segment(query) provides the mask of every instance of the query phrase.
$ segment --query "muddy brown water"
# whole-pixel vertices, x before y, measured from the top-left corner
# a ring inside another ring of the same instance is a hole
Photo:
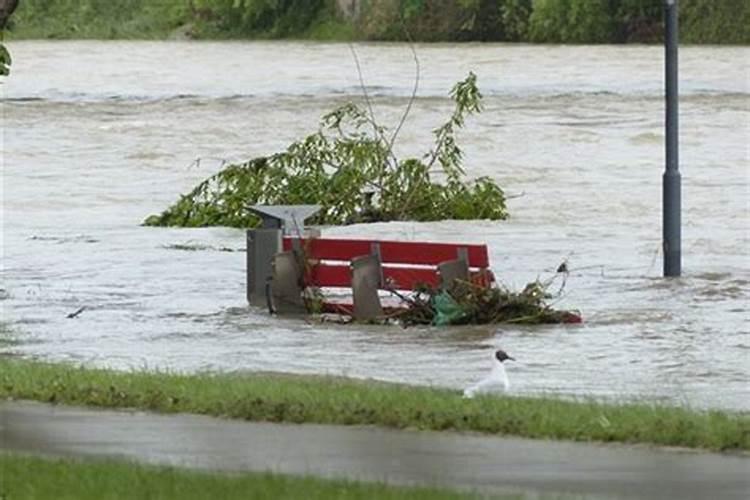
[[[0,348],[22,356],[125,369],[156,368],[183,371],[278,371],[334,374],[460,388],[482,374],[489,364],[491,348],[501,346],[519,361],[508,367],[513,392],[655,401],[717,408],[750,410],[749,243],[750,49],[737,47],[684,47],[681,51],[681,156],[684,188],[683,279],[665,281],[660,278],[660,206],[663,147],[662,48],[641,46],[419,45],[417,49],[422,68],[419,97],[402,131],[397,152],[404,156],[428,151],[433,130],[451,112],[446,90],[470,70],[476,71],[485,99],[485,113],[470,120],[460,137],[469,176],[491,175],[512,195],[509,221],[389,223],[323,229],[324,234],[358,237],[488,243],[495,274],[508,286],[521,287],[538,276],[547,277],[567,258],[571,272],[559,307],[580,308],[586,320],[582,326],[495,326],[453,329],[344,327],[271,317],[244,302],[244,253],[216,250],[244,248],[244,233],[231,228],[169,229],[139,227],[144,217],[161,210],[219,167],[222,159],[239,159],[271,153],[314,130],[321,114],[349,100],[362,100],[357,74],[347,45],[303,43],[51,42],[11,42],[13,74],[2,83],[3,149],[1,314],[20,341]],[[409,48],[399,44],[356,46],[377,119],[393,128],[406,105],[414,76]],[[200,246],[196,252],[168,248],[177,243]],[[87,308],[74,320],[65,317],[82,306]]]

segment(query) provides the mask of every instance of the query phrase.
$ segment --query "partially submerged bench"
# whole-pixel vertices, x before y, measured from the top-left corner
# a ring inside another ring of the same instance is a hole
[[[265,304],[273,312],[305,312],[313,299],[319,311],[350,315],[358,319],[371,319],[386,316],[406,307],[406,302],[383,305],[379,291],[389,291],[398,297],[419,287],[448,288],[457,280],[471,281],[478,286],[489,286],[495,280],[489,268],[487,245],[325,238],[320,238],[318,233],[301,229],[303,220],[317,211],[316,206],[252,206],[252,210],[262,216],[262,228],[248,231],[247,242],[248,302],[258,305]],[[306,293],[313,289],[351,289],[350,301],[333,301]]]
[[[371,319],[392,315],[407,306],[404,302],[383,306],[379,291],[395,292],[397,298],[422,286],[434,288],[449,288],[457,280],[470,281],[479,286],[489,286],[494,279],[489,268],[487,245],[322,238],[297,238],[288,236],[283,238],[282,251],[274,255],[272,278],[268,292],[270,308],[279,309],[289,305],[304,306],[304,299],[297,300],[307,287],[322,288],[351,288],[351,300],[347,302],[324,300],[316,304],[320,311],[349,315],[359,319]]]

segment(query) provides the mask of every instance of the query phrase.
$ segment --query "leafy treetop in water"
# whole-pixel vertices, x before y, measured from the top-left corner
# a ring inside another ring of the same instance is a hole
[[[10,54],[7,49],[1,41],[0,44],[0,76],[8,76],[10,72],[10,68],[12,60]]]
[[[255,227],[260,220],[245,207],[255,204],[320,204],[322,209],[312,222],[335,225],[363,222],[402,220],[430,221],[448,219],[504,219],[508,217],[503,190],[488,177],[467,181],[462,162],[463,155],[455,140],[455,132],[463,126],[467,116],[481,111],[481,94],[476,85],[476,76],[471,72],[467,78],[454,86],[450,94],[456,105],[448,121],[434,131],[435,143],[432,149],[421,158],[398,159],[393,152],[394,137],[386,137],[387,130],[375,122],[364,110],[353,104],[347,104],[322,117],[320,131],[290,145],[284,152],[230,165],[201,183],[161,214],[148,217],[143,224],[153,226],[228,226],[244,228]],[[435,174],[440,174],[444,182],[435,182]]]

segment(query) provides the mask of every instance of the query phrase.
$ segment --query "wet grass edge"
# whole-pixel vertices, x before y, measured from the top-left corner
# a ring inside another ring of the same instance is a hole
[[[550,397],[493,396],[465,400],[458,391],[440,388],[418,387],[347,378],[266,373],[234,374],[185,374],[150,371],[125,372],[0,357],[0,398],[32,400],[53,403],[117,409],[133,408],[164,413],[188,413],[254,421],[351,425],[372,425],[400,429],[472,432],[532,438],[596,442],[636,443],[722,451],[750,451],[750,415],[716,410],[704,410],[644,403],[606,403],[593,400],[566,400]]]
[[[12,499],[32,498],[83,499],[150,498],[186,500],[211,498],[232,499],[338,499],[342,500],[372,498],[393,499],[434,499],[439,500],[477,498],[474,494],[454,492],[446,489],[388,485],[384,483],[367,483],[338,479],[320,479],[307,476],[293,476],[267,472],[225,473],[179,469],[172,467],[136,464],[127,461],[59,458],[55,457],[33,457],[20,454],[0,453],[0,497]],[[498,497],[505,499],[522,499],[521,494]]]

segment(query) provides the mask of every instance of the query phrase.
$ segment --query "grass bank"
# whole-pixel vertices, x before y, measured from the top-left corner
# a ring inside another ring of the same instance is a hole
[[[705,411],[645,404],[608,404],[592,401],[567,401],[551,398],[511,397],[488,397],[466,400],[456,391],[335,378],[268,374],[234,375],[186,375],[146,372],[120,372],[0,358],[0,397],[108,408],[136,408],[167,413],[183,412],[257,421],[354,425],[376,425],[393,428],[466,431],[519,436],[533,438],[609,442],[638,443],[708,449],[717,451],[750,450],[750,416],[716,411]]]
[[[139,0],[23,0],[11,21],[10,31],[15,38],[85,38],[114,39],[131,38],[160,39],[175,36],[203,39],[226,39],[291,38],[325,40],[407,40],[407,33],[416,41],[463,41],[468,40],[549,43],[657,43],[663,36],[663,0],[378,0],[355,0],[355,9],[342,9],[339,4],[352,6],[351,2],[329,0]],[[750,2],[742,0],[680,0],[681,41],[685,43],[705,43],[750,44]]]
[[[306,477],[295,477],[266,473],[224,474],[190,471],[164,467],[146,466],[114,461],[94,462],[0,454],[0,498],[11,500],[34,499],[77,500],[124,499],[201,500],[210,498],[221,499],[340,499],[408,499],[441,500],[475,498],[470,495],[435,489],[387,486],[383,484],[369,484],[338,480],[325,480]],[[500,497],[507,500],[524,498],[518,495]]]

